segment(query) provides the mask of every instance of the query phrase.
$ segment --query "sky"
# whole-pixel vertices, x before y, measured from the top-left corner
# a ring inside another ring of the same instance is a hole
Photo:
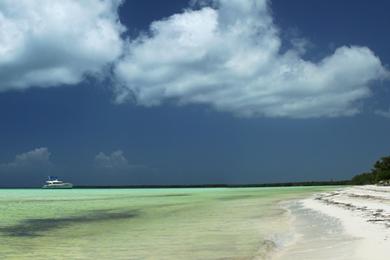
[[[245,184],[300,181],[343,180],[369,170],[377,159],[390,154],[390,63],[389,2],[384,0],[329,1],[237,0],[169,0],[165,1],[53,0],[3,0],[0,6],[0,187],[29,187],[42,185],[48,175],[54,175],[78,185],[134,185]]]

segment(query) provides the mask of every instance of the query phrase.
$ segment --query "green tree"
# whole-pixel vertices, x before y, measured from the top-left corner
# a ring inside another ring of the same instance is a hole
[[[372,172],[375,177],[375,181],[377,182],[383,180],[390,180],[390,156],[386,157],[384,157],[380,160],[375,163],[374,168]]]
[[[373,168],[371,172],[359,174],[352,178],[351,183],[355,185],[361,185],[378,183],[379,181],[386,180],[390,180],[390,156],[387,156],[382,158],[375,163]]]
[[[371,173],[364,173],[354,176],[351,182],[355,185],[364,185],[371,184],[375,183],[375,176]]]

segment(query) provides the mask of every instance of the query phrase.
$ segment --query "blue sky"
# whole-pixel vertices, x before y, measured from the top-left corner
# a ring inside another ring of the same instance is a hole
[[[383,0],[346,2],[332,1],[233,0],[197,1],[98,1],[42,1],[39,5],[30,1],[3,1],[0,6],[0,66],[0,186],[39,186],[48,174],[60,176],[79,185],[144,184],[254,183],[346,179],[369,169],[375,160],[389,153],[390,109],[389,74],[390,54],[388,47],[390,42],[388,9],[390,4]]]

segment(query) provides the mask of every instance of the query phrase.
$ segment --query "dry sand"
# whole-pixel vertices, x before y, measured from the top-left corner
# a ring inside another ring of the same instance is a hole
[[[341,224],[345,233],[354,239],[352,245],[347,252],[337,256],[336,254],[334,259],[357,259],[390,260],[390,187],[371,186],[359,186],[344,188],[336,191],[318,194],[311,198],[301,201],[304,207],[337,219]],[[321,234],[316,235],[321,236]]]

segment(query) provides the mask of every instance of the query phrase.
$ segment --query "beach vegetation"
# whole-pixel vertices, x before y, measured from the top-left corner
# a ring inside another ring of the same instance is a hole
[[[352,184],[357,185],[376,184],[381,182],[386,181],[386,182],[390,180],[390,156],[386,156],[388,157],[382,157],[380,160],[376,161],[371,172],[364,173],[357,175],[356,176],[352,178]]]

